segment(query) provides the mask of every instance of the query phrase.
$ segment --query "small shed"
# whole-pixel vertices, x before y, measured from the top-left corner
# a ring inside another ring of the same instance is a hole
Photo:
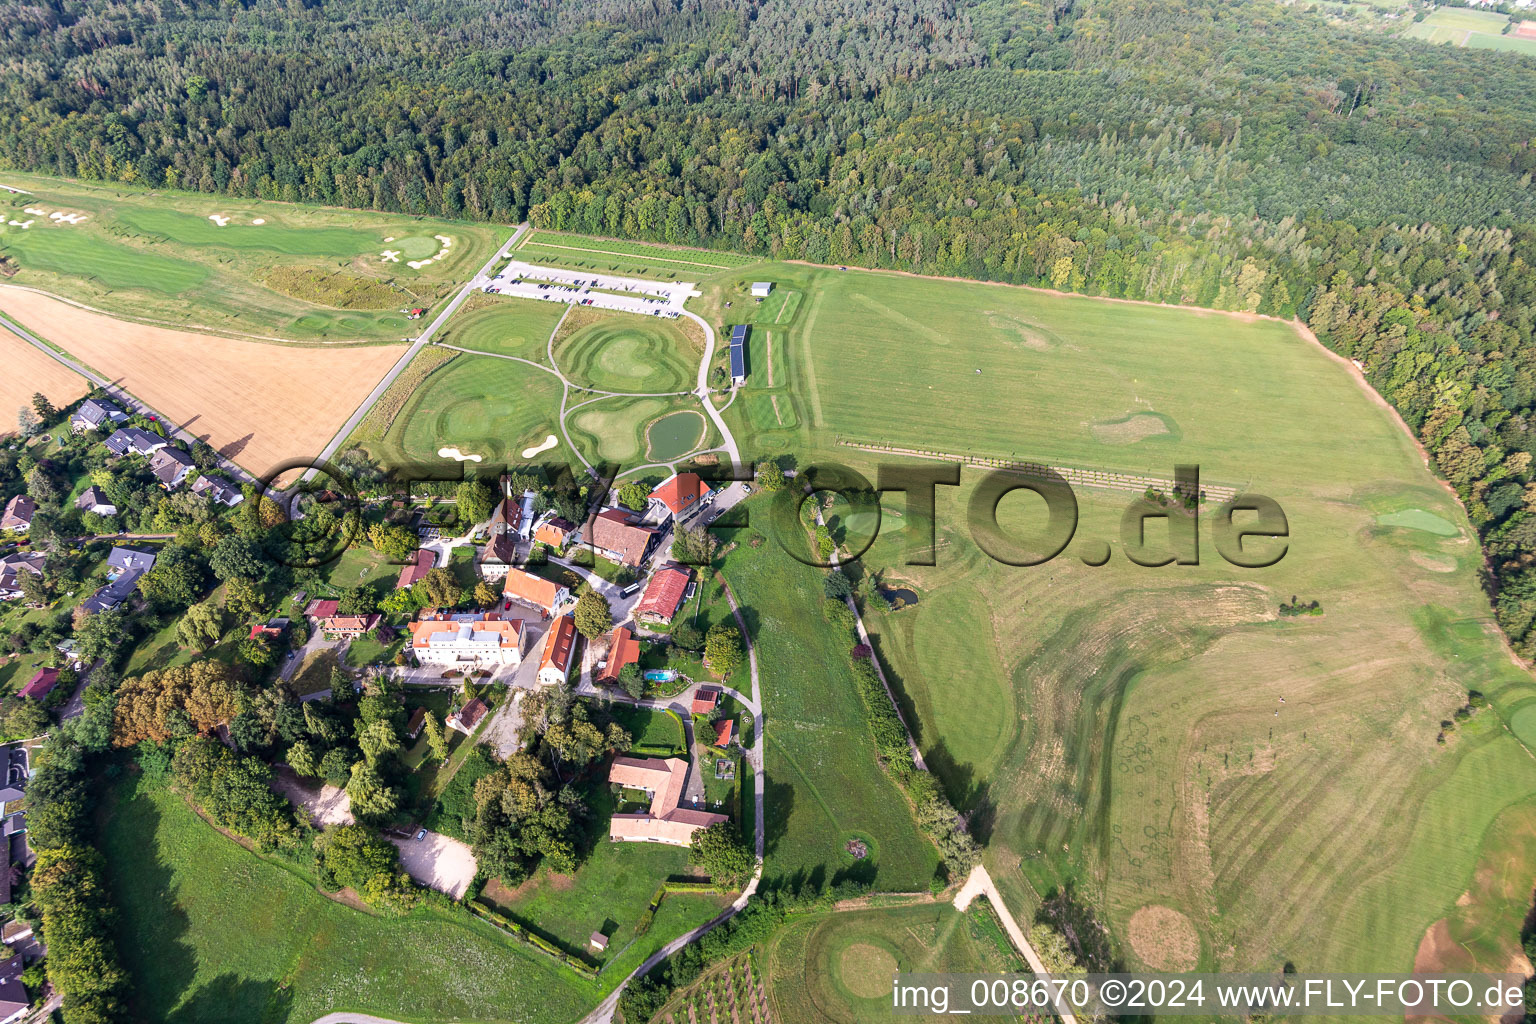
[[[772,288],[772,282],[754,282],[751,286],[751,295],[755,298],[765,298],[769,296]]]
[[[605,951],[608,944],[608,939],[600,930],[592,933],[589,940],[589,944],[594,951],[600,953]]]

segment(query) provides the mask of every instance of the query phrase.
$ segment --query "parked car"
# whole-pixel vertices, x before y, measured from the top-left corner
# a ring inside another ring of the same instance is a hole
[[[640,590],[642,586],[642,582],[636,582],[624,588],[621,592],[621,597],[627,598],[632,596]]]
[[[423,841],[428,831],[422,828],[415,837],[416,841]]]

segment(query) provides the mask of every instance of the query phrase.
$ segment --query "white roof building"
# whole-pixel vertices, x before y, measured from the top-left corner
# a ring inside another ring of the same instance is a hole
[[[770,294],[772,287],[772,282],[754,282],[751,286],[751,295],[755,298],[765,298]]]
[[[452,619],[432,619],[412,623],[410,627],[412,635],[411,649],[421,665],[520,665],[522,633],[519,622],[510,620],[457,621]]]

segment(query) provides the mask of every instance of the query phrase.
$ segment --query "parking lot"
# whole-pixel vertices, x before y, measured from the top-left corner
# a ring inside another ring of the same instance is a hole
[[[590,272],[538,265],[512,260],[484,288],[485,292],[549,301],[562,302],[676,319],[688,298],[699,294],[692,282],[668,283],[595,274]]]

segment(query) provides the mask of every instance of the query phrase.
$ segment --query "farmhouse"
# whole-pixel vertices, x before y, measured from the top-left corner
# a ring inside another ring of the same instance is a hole
[[[114,547],[108,556],[107,562],[109,582],[80,605],[92,614],[116,608],[135,592],[137,581],[145,573],[152,569],[156,560],[156,554],[126,547]]]
[[[636,567],[642,563],[659,534],[656,530],[634,525],[629,514],[619,509],[611,509],[597,515],[592,521],[590,540],[595,552],[619,564]]]
[[[377,613],[366,615],[333,615],[320,621],[320,627],[323,632],[341,638],[353,639],[371,631],[377,625],[382,617]]]
[[[429,570],[435,566],[436,554],[430,549],[418,549],[413,563],[404,567],[401,572],[398,580],[396,589],[403,589],[409,587],[426,576]]]
[[[627,665],[638,663],[640,651],[639,643],[627,627],[619,626],[613,630],[605,660],[600,667],[597,677],[599,683],[616,683],[623,668]]]
[[[172,491],[178,488],[195,466],[189,454],[178,448],[165,446],[151,456],[149,467],[151,472],[166,490]]]
[[[207,497],[217,503],[230,507],[240,504],[244,499],[244,493],[225,478],[204,473],[193,483],[191,489],[193,493]]]
[[[537,677],[539,684],[549,686],[563,685],[567,680],[575,646],[576,629],[573,616],[565,615],[555,620],[547,635]]]
[[[576,528],[574,524],[558,516],[550,516],[538,525],[533,534],[533,539],[557,550],[562,550]]]
[[[5,506],[3,513],[0,517],[0,529],[21,532],[28,530],[36,510],[36,502],[26,494],[15,495]]]
[[[116,425],[128,421],[128,416],[113,402],[103,399],[87,399],[70,418],[71,428],[74,433],[81,433],[88,430],[100,429],[108,425]]]
[[[748,329],[748,325],[734,325],[732,329],[729,346],[730,373],[733,386],[739,386],[744,383],[747,375],[746,354],[746,348]]]
[[[492,620],[442,616],[411,623],[409,627],[412,635],[411,650],[421,665],[474,666],[491,665],[495,666],[518,665],[521,661],[522,632],[518,621]]]
[[[615,758],[610,769],[609,782],[645,791],[652,799],[647,813],[613,814],[610,824],[610,841],[647,841],[689,846],[694,831],[729,820],[723,815],[679,807],[689,765],[688,761],[678,758],[661,759],[620,756]]]
[[[765,298],[770,295],[772,287],[772,282],[754,282],[751,286],[751,296],[758,299]]]
[[[472,734],[476,727],[486,715],[488,707],[482,700],[476,698],[471,700],[448,716],[446,723],[449,728],[457,730],[467,736]]]
[[[684,518],[693,514],[706,503],[712,490],[697,473],[688,472],[674,475],[661,483],[648,495],[652,503],[662,508],[674,518]]]
[[[11,553],[0,560],[0,600],[14,600],[25,596],[21,586],[21,573],[29,571],[39,577],[42,573],[46,557],[41,552]]]
[[[20,697],[40,700],[48,694],[56,685],[60,676],[60,669],[44,667],[39,669],[19,692]]]
[[[663,624],[669,623],[677,613],[691,578],[689,570],[676,564],[670,564],[654,572],[642,597],[634,611],[635,619]]]
[[[132,454],[148,456],[166,446],[168,442],[162,437],[136,427],[127,427],[116,430],[104,443],[110,453],[117,456]]]
[[[521,569],[513,568],[506,573],[503,593],[507,600],[535,606],[543,609],[546,615],[552,615],[570,599],[569,588]]]
[[[101,516],[108,516],[117,514],[118,509],[107,497],[100,487],[93,485],[86,488],[75,502],[77,508]]]

